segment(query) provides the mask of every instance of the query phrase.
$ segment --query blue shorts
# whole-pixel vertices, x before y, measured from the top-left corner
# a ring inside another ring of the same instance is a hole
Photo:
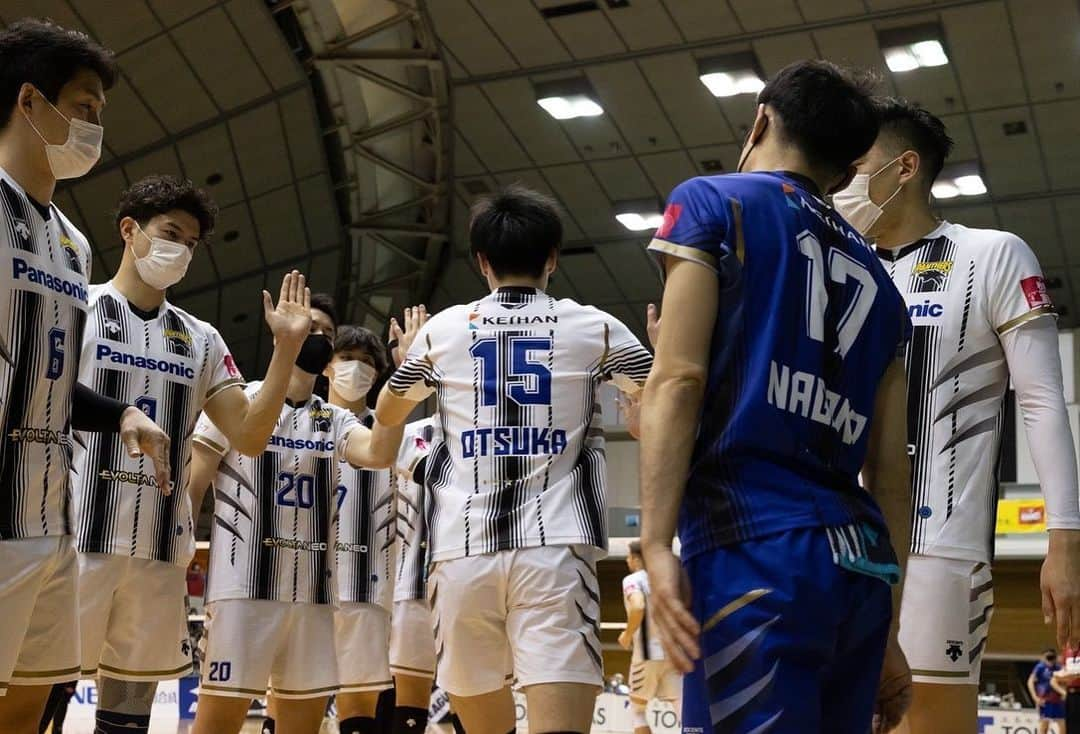
[[[1041,704],[1038,708],[1040,719],[1053,720],[1064,720],[1066,717],[1066,713],[1064,700],[1057,702],[1049,702]]]
[[[684,681],[683,733],[687,734],[868,734],[891,617],[891,590],[888,584],[877,578],[846,570],[836,566],[824,528],[808,528],[783,532],[702,553],[689,559],[686,565],[693,591],[693,612],[703,626],[702,658]]]

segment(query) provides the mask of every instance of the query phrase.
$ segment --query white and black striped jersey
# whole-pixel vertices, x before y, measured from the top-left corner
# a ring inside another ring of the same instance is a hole
[[[334,604],[334,531],[332,524],[336,509],[340,453],[348,433],[361,424],[352,413],[313,395],[306,403],[296,405],[286,402],[265,451],[254,459],[229,448],[226,439],[205,414],[199,419],[193,439],[223,456],[215,483],[214,521],[211,540],[207,601],[241,598],[324,604]],[[249,383],[245,390],[253,397],[262,381]]]
[[[427,505],[426,490],[423,483],[424,459],[428,456],[435,433],[436,418],[427,418],[407,424],[396,464],[397,500],[398,565],[395,583],[394,601],[427,600],[427,565],[428,535],[425,509]]]
[[[989,563],[993,550],[1004,401],[1009,375],[999,336],[1033,319],[1055,314],[1039,264],[1032,250],[1019,237],[1003,231],[969,228],[945,221],[923,239],[895,250],[878,249],[878,254],[907,304],[914,331],[907,350],[909,451],[912,455],[913,491],[911,553]]]
[[[139,407],[171,437],[170,471],[174,487],[185,487],[191,452],[189,437],[206,402],[225,389],[243,385],[243,380],[218,330],[166,301],[153,312],[146,312],[131,304],[110,282],[90,287],[89,314],[80,361],[79,381],[104,395]],[[152,463],[148,457],[131,458],[116,433],[76,432],[72,482],[77,549],[82,552],[109,553],[187,565],[195,551],[191,503],[189,493],[177,490],[165,497],[157,488]]]
[[[342,461],[339,468],[340,478],[336,493],[337,510],[336,537],[337,587],[339,600],[343,602],[358,602],[379,604],[389,610],[392,605],[396,533],[395,514],[395,483],[390,469],[376,471],[354,467]],[[369,414],[360,418],[366,424],[370,424]]]
[[[651,368],[652,356],[623,323],[596,308],[554,298],[533,288],[501,288],[477,302],[452,307],[432,317],[418,334],[404,363],[388,383],[393,393],[418,400],[436,392],[440,422],[425,476],[430,492],[431,561],[526,547],[579,544],[607,547],[604,437],[597,399],[598,384],[609,379],[625,390],[637,393]]]
[[[43,206],[32,200],[6,171],[0,170],[0,388],[0,540],[71,534],[69,480],[72,447],[70,421],[86,316],[91,259],[90,243],[54,205]]]
[[[624,577],[622,584],[624,598],[634,593],[642,593],[646,603],[642,621],[634,635],[632,650],[632,662],[638,662],[648,660],[663,660],[665,656],[660,638],[655,634],[650,621],[650,589],[648,577],[646,570],[640,570]]]

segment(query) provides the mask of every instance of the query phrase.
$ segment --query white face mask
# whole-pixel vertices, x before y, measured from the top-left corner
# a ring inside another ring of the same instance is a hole
[[[136,224],[140,233],[150,241],[150,249],[144,257],[135,257],[135,265],[140,276],[146,284],[158,290],[165,290],[181,280],[185,275],[193,255],[192,249],[183,244],[156,237],[150,237]]]
[[[352,402],[358,401],[370,391],[376,376],[375,368],[358,360],[351,360],[333,363],[334,376],[332,382],[335,391],[347,401]]]
[[[869,234],[870,230],[882,215],[884,208],[902,189],[903,184],[899,185],[894,193],[880,205],[875,204],[870,197],[869,188],[871,180],[899,160],[898,156],[883,166],[873,174],[858,174],[854,176],[850,185],[846,188],[834,194],[832,198],[834,208],[858,231],[865,236]]]
[[[103,135],[103,128],[99,125],[76,119],[67,119],[41,92],[36,93],[59,115],[69,123],[68,136],[63,144],[51,144],[42,134],[27,115],[27,120],[34,130],[45,143],[45,149],[50,168],[55,178],[59,180],[80,177],[87,174],[100,158]]]

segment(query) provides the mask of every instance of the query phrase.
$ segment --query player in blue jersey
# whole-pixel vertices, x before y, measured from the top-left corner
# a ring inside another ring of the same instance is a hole
[[[686,673],[683,731],[731,734],[867,734],[877,706],[877,732],[895,728],[910,698],[910,673],[896,640],[894,619],[901,566],[889,538],[906,554],[909,505],[905,380],[901,354],[911,328],[902,299],[868,244],[822,197],[843,188],[854,174],[853,163],[874,141],[878,126],[867,83],[826,62],[809,60],[782,69],[760,92],[755,122],[743,148],[737,174],[692,179],[675,188],[650,249],[662,259],[666,281],[655,363],[644,391],[641,420],[642,541],[653,587],[654,617],[672,662]],[[671,550],[677,521],[682,565]]]

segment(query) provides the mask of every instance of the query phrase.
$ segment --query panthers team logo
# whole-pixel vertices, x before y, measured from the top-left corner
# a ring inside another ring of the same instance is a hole
[[[312,420],[313,430],[317,432],[330,432],[332,425],[332,413],[329,409],[323,408],[313,408],[310,412]]]
[[[915,278],[915,289],[920,290],[943,290],[953,267],[953,261],[928,261],[917,263],[912,270]]]
[[[192,357],[192,340],[189,334],[184,331],[174,329],[166,328],[163,333],[166,340],[168,351],[174,354],[190,358]]]

